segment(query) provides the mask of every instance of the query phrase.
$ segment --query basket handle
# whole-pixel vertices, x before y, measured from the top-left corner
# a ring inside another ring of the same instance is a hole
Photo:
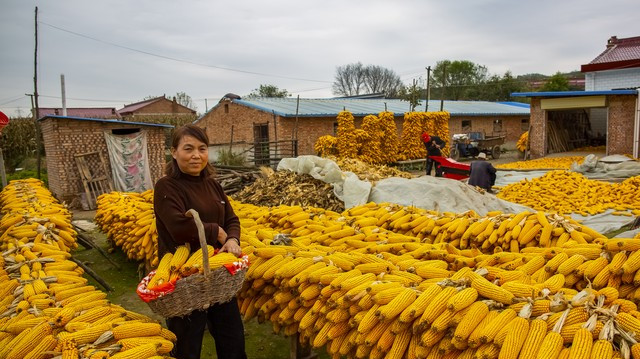
[[[197,228],[199,240],[202,249],[203,257],[203,273],[205,277],[208,277],[210,273],[209,262],[209,257],[204,228],[204,226],[197,211],[193,209],[189,209],[185,214],[187,217],[192,217],[194,220]]]

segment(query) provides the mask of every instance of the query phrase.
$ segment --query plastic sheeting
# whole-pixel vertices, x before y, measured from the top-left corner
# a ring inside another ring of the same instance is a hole
[[[591,154],[586,156],[584,162],[579,165],[575,163],[571,165],[571,171],[582,173],[582,174],[591,179],[602,179],[625,178],[640,175],[640,163],[633,161],[627,157],[619,155],[613,156],[608,156],[599,160],[595,155]]]
[[[146,132],[142,131],[135,133],[123,135],[115,135],[108,131],[104,131],[114,183],[117,191],[142,192],[153,187],[150,171],[148,157]]]
[[[372,186],[370,182],[360,180],[353,172],[342,172],[338,165],[333,161],[328,159],[310,155],[287,158],[281,160],[277,166],[277,170],[289,170],[301,174],[309,174],[314,178],[333,185],[335,195],[345,203],[345,208],[349,208],[366,203],[368,202],[369,194]]]
[[[484,215],[488,212],[498,210],[508,213],[516,213],[526,210],[533,211],[532,209],[500,199],[489,193],[481,193],[473,187],[459,181],[440,177],[423,176],[418,178],[408,179],[395,177],[378,181],[371,193],[369,200],[377,203],[384,202],[390,202],[408,206],[412,205],[421,208],[443,212],[463,213],[469,210],[473,210],[480,215]]]

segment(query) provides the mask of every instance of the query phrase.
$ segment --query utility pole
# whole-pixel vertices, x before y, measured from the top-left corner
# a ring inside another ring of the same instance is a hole
[[[443,106],[445,93],[446,83],[446,63],[447,62],[443,63],[443,72],[442,85],[441,96],[440,111],[443,111]]]
[[[64,74],[62,74],[60,75],[61,81],[61,86],[62,106],[62,116],[67,116],[66,97],[65,78]]]
[[[209,112],[208,111],[208,105],[206,97],[205,99],[205,113]]]
[[[428,109],[430,97],[430,76],[431,68],[429,65],[427,68],[426,66],[427,72],[426,91],[426,97],[425,112],[428,112]]]
[[[34,63],[34,92],[33,96],[35,101],[34,123],[36,131],[36,142],[37,164],[37,178],[41,180],[41,169],[40,136],[41,138],[39,123],[38,124],[39,114],[38,94],[37,79],[37,66],[38,44],[38,8],[36,5],[35,10],[35,40]]]

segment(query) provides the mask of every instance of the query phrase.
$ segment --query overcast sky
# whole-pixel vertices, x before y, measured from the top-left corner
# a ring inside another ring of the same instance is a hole
[[[414,79],[425,80],[425,66],[434,66],[440,59],[468,60],[487,67],[491,74],[553,73],[578,70],[605,49],[607,39],[614,34],[621,38],[640,35],[640,0],[576,1],[541,0],[535,1],[507,0],[412,0],[380,1],[324,0],[218,1],[116,0],[108,1],[62,0],[50,1],[0,0],[0,110],[11,116],[28,114],[32,104],[25,94],[34,92],[34,10],[38,5],[38,86],[40,107],[61,107],[60,75],[65,74],[67,107],[121,107],[149,96],[172,95],[182,91],[191,96],[200,113],[205,112],[205,98],[209,109],[227,92],[245,96],[261,84],[271,84],[304,98],[332,97],[331,87],[337,66],[358,62],[382,66],[394,70],[407,85]]]

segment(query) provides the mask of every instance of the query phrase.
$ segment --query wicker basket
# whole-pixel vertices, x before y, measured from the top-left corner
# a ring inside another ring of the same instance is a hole
[[[222,267],[212,271],[209,267],[209,257],[203,225],[196,210],[191,209],[185,214],[194,218],[198,231],[200,244],[203,251],[203,273],[196,273],[176,281],[174,291],[147,303],[153,312],[166,318],[184,316],[195,310],[204,310],[214,304],[227,302],[233,298],[242,286],[246,269],[241,270],[232,276],[227,269]]]

